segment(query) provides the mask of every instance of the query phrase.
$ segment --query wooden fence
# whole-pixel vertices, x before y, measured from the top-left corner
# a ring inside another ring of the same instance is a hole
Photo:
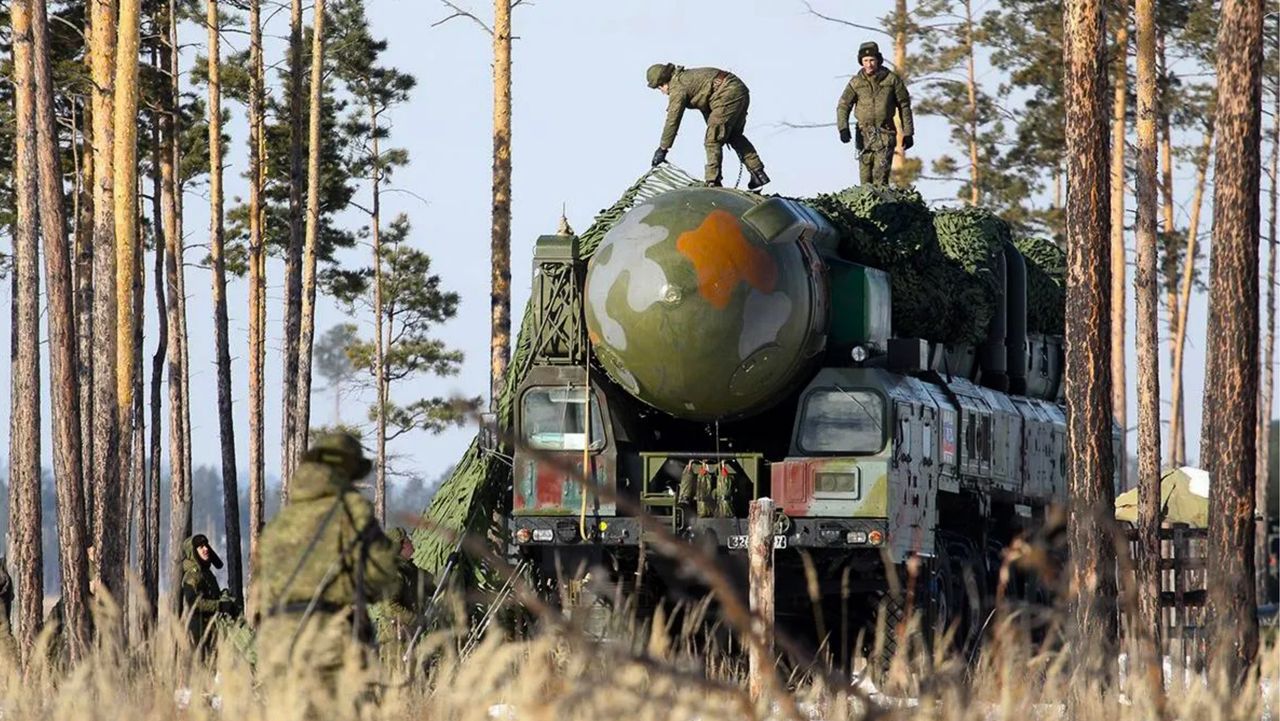
[[[1181,669],[1188,665],[1197,670],[1203,668],[1206,651],[1206,567],[1207,530],[1179,523],[1164,525],[1159,531],[1161,555],[1159,566],[1161,582],[1160,595],[1163,652],[1171,658],[1174,678],[1182,678]],[[1130,560],[1136,556],[1136,529],[1129,529]],[[1134,564],[1130,561],[1128,568],[1133,570]],[[1131,576],[1123,580],[1133,583]]]

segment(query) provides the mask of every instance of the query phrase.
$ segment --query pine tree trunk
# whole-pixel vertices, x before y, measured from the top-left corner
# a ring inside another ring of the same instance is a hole
[[[17,219],[13,230],[13,268],[15,288],[13,299],[10,438],[8,480],[13,559],[11,568],[16,577],[16,639],[24,666],[29,663],[42,619],[43,581],[41,482],[39,307],[39,205],[36,160],[37,138],[31,0],[14,0],[10,6],[16,139],[14,176]],[[5,616],[0,623],[7,626],[9,619]]]
[[[906,68],[906,58],[908,39],[908,15],[907,0],[896,0],[894,15],[894,70],[905,84],[908,80],[908,76]],[[905,149],[903,145],[902,123],[901,116],[895,113],[894,118],[897,130],[895,151],[890,170],[899,171],[904,167],[905,159]]]
[[[1167,238],[1172,239],[1176,234],[1174,199],[1172,138],[1169,103],[1162,93],[1157,92],[1160,145],[1159,165],[1161,180],[1162,208],[1162,228]],[[1185,445],[1181,433],[1183,412],[1180,399],[1171,399],[1170,405],[1168,442],[1165,446],[1169,465],[1182,466]],[[1178,310],[1181,305],[1179,288],[1174,278],[1168,278],[1166,291],[1167,333],[1169,360],[1171,371],[1176,355],[1176,336],[1178,328]],[[1157,27],[1157,60],[1160,82],[1167,82],[1164,28]],[[1178,266],[1171,264],[1169,269],[1175,273]]]
[[[978,116],[974,48],[974,36],[971,0],[964,0],[966,40],[967,70],[967,91],[968,99],[967,114],[968,140],[970,160],[970,203],[976,207],[981,201],[980,185],[981,181],[978,147]]]
[[[1121,478],[1121,488],[1127,488],[1125,476],[1128,452],[1127,443],[1127,391],[1126,368],[1126,299],[1125,204],[1125,161],[1126,139],[1128,32],[1128,3],[1121,3],[1115,37],[1117,52],[1113,65],[1113,86],[1110,182],[1111,340],[1112,413],[1114,421],[1121,429],[1121,451],[1117,464]]]
[[[1260,174],[1260,130],[1262,41],[1262,0],[1223,0],[1221,11],[1217,55],[1219,91],[1216,111],[1218,134],[1216,151],[1206,375],[1215,381],[1206,385],[1200,459],[1211,478],[1207,561],[1212,664],[1229,678],[1236,678],[1256,657],[1258,638],[1254,576],[1254,479],[1256,455],[1254,428],[1257,410],[1258,318],[1258,253]]]
[[[379,140],[378,115],[375,102],[371,99],[369,104],[370,136],[372,144],[373,178],[371,217],[374,263],[374,307],[376,340],[375,347],[377,398],[376,424],[377,428],[377,464],[375,484],[375,510],[379,523],[386,526],[386,412],[389,386],[386,371],[386,346],[384,340],[384,323],[382,249],[380,227],[380,202],[381,164]]]
[[[1136,560],[1139,617],[1133,622],[1142,645],[1140,663],[1144,673],[1147,699],[1157,710],[1157,717],[1164,717],[1164,701],[1161,658],[1160,559],[1160,476],[1159,297],[1157,218],[1158,208],[1157,139],[1157,106],[1154,0],[1135,0],[1137,94],[1136,242],[1134,283],[1136,299],[1136,345],[1138,385],[1138,489],[1139,497],[1138,552]]]
[[[218,15],[218,0],[208,0],[206,7],[206,23],[208,30],[208,56],[207,60],[209,103],[210,201],[210,242],[213,270],[212,295],[215,313],[215,341],[217,360],[218,407],[225,521],[227,578],[228,589],[236,600],[243,600],[238,491],[232,401],[224,248],[223,187],[223,160],[221,114],[220,57],[220,25]]]
[[[116,332],[115,349],[116,407],[119,469],[117,485],[104,505],[113,512],[104,524],[98,555],[102,569],[102,587],[112,593],[121,605],[125,601],[124,572],[127,559],[128,529],[119,519],[127,518],[124,507],[132,474],[131,447],[133,436],[133,398],[135,383],[133,288],[137,271],[137,158],[138,55],[140,23],[139,0],[120,0],[115,66],[113,159],[114,221],[116,264],[115,287]]]
[[[1090,676],[1106,672],[1115,661],[1110,646],[1116,635],[1116,605],[1115,554],[1110,522],[1114,500],[1110,372],[1110,271],[1108,213],[1104,198],[1108,198],[1108,131],[1106,119],[1106,39],[1102,6],[1100,0],[1067,0],[1064,8],[1067,193],[1066,198],[1067,260],[1065,390],[1067,409],[1067,477],[1069,496],[1068,540],[1071,559],[1069,577],[1074,624],[1073,636],[1088,651],[1076,654],[1077,668]]]
[[[265,466],[263,436],[265,338],[265,266],[261,198],[263,179],[263,152],[264,138],[263,95],[264,82],[260,12],[260,0],[250,0],[250,94],[249,98],[250,146],[249,193],[250,303],[249,416],[250,431],[249,440],[250,470],[249,497],[249,576],[254,570],[258,541],[264,522]]]
[[[86,504],[86,518],[93,518],[91,503],[93,485],[94,451],[93,443],[95,434],[93,410],[94,398],[94,284],[93,280],[94,266],[93,238],[94,226],[93,202],[95,181],[94,155],[91,136],[91,111],[86,104],[81,127],[81,175],[75,229],[76,262],[75,266],[78,367],[79,388],[82,485],[81,495]]]
[[[161,424],[162,412],[162,386],[168,343],[168,308],[166,302],[165,258],[168,242],[164,220],[164,185],[162,168],[167,151],[162,138],[163,114],[168,110],[162,107],[159,112],[153,113],[152,138],[152,223],[156,234],[154,242],[154,286],[158,332],[156,350],[152,360],[150,384],[150,404],[149,481],[150,493],[145,511],[148,531],[143,541],[146,562],[142,576],[150,620],[154,623],[158,615],[159,563],[159,530],[162,442]],[[158,56],[153,48],[151,61],[156,69],[160,69]],[[162,13],[157,11],[155,19],[158,27],[163,20]]]
[[[94,202],[94,406],[94,477],[92,499],[93,544],[100,550],[116,544],[119,513],[117,499],[121,498],[120,451],[121,440],[117,402],[117,263],[114,216],[114,101],[116,33],[115,3],[110,0],[89,0],[92,13],[90,56],[93,84],[93,112],[95,185]],[[101,577],[105,554],[97,552],[91,574]]]
[[[160,161],[163,225],[165,245],[165,287],[168,297],[166,322],[167,330],[166,355],[169,405],[170,511],[168,579],[170,579],[168,605],[175,614],[178,607],[178,584],[172,582],[180,576],[181,544],[191,532],[191,491],[188,479],[189,415],[186,406],[186,371],[184,351],[185,323],[183,293],[183,242],[180,225],[179,190],[175,171],[180,159],[178,139],[176,82],[172,76],[169,83],[162,87],[162,104],[161,125],[163,150]],[[177,65],[175,0],[170,0],[165,7],[166,37],[161,46],[161,63],[172,70]]]
[[[284,359],[282,401],[282,436],[281,485],[282,501],[287,501],[290,481],[302,449],[295,448],[298,425],[296,414],[300,331],[302,310],[302,290],[301,283],[304,236],[303,191],[304,180],[303,161],[303,45],[301,0],[291,0],[289,47],[289,111],[290,133],[289,156],[289,240],[286,258],[285,278]]]
[[[1270,163],[1271,186],[1268,225],[1268,260],[1266,278],[1266,320],[1264,325],[1258,431],[1256,443],[1258,456],[1255,473],[1256,509],[1255,547],[1256,595],[1258,602],[1265,604],[1271,599],[1267,583],[1267,516],[1271,458],[1270,445],[1274,383],[1274,344],[1276,301],[1275,295],[1276,263],[1277,202],[1280,196],[1277,191],[1277,180],[1280,176],[1280,81],[1275,86],[1272,120],[1272,143]],[[1280,33],[1277,33],[1276,42],[1280,47]],[[1275,55],[1280,58],[1279,46]]]
[[[51,400],[59,546],[65,620],[72,659],[77,659],[88,640],[87,594],[88,590],[87,530],[83,496],[83,469],[81,465],[79,384],[76,374],[78,360],[73,303],[72,273],[55,111],[55,101],[46,0],[33,3],[34,68],[36,85],[41,223],[44,238],[48,301]]]
[[[308,135],[308,181],[302,287],[302,307],[299,342],[296,408],[296,430],[293,449],[295,457],[307,447],[309,434],[316,286],[316,248],[319,230],[320,159],[322,100],[323,92],[325,0],[315,0],[309,102],[310,109]]]
[[[1186,464],[1185,445],[1185,408],[1183,386],[1183,376],[1189,307],[1198,249],[1198,232],[1216,126],[1212,121],[1204,134],[1197,165],[1196,178],[1190,210],[1179,296],[1179,305],[1174,333],[1171,381],[1171,394],[1170,439],[1172,465],[1179,466]]]
[[[493,68],[494,96],[493,123],[493,176],[491,262],[491,386],[490,409],[495,411],[504,388],[506,371],[510,358],[510,278],[511,160],[511,0],[495,0],[495,14],[493,32],[494,63]]]

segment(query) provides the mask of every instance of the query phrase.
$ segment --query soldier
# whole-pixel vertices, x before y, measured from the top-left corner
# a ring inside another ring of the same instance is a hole
[[[10,621],[12,603],[14,599],[14,591],[11,577],[8,572],[5,557],[0,557],[0,615],[0,658],[0,662],[7,664],[17,664],[19,656],[17,646],[11,630]]]
[[[265,673],[264,682],[281,681],[292,676],[289,669],[316,674],[323,690],[335,694],[342,669],[364,669],[367,649],[374,642],[366,604],[394,596],[400,587],[397,565],[398,548],[382,533],[371,503],[358,492],[352,482],[367,475],[371,467],[356,438],[344,432],[321,436],[305,455],[290,481],[288,503],[262,531],[258,550],[259,568],[253,579],[253,605],[263,616],[257,637],[259,664]]]
[[[841,142],[846,143],[853,139],[860,158],[860,183],[888,184],[892,158],[896,145],[895,110],[901,117],[904,150],[912,148],[914,129],[910,98],[905,83],[897,74],[883,67],[883,58],[876,42],[865,42],[859,48],[857,57],[862,69],[851,78],[839,100],[837,108],[837,125]],[[856,123],[853,134],[849,128],[849,116],[852,109]]]
[[[381,649],[387,652],[387,657],[399,657],[403,651],[404,646],[413,636],[418,626],[421,601],[419,584],[422,572],[412,563],[413,545],[408,533],[402,527],[387,530],[387,536],[398,551],[397,570],[400,577],[400,591],[396,596],[387,598],[371,606],[370,615],[375,624],[377,642]]]
[[[192,645],[200,648],[202,654],[207,654],[212,650],[214,635],[213,626],[216,616],[220,613],[230,616],[238,615],[234,601],[223,593],[211,568],[222,569],[223,562],[211,547],[206,536],[200,533],[184,540],[183,547],[181,590],[181,612],[189,615],[188,628]]]
[[[763,163],[752,144],[743,133],[750,101],[748,87],[734,74],[714,68],[689,68],[668,63],[651,65],[646,74],[648,87],[660,90],[670,98],[666,121],[658,150],[654,154],[652,161],[654,167],[665,161],[667,153],[673,144],[685,109],[699,109],[708,123],[705,138],[706,164],[705,177],[708,186],[721,186],[722,146],[730,144],[750,174],[748,189],[758,189],[769,182]]]

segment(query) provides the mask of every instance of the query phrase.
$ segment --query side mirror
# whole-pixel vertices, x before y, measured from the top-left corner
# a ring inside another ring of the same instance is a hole
[[[480,425],[478,433],[478,439],[481,450],[488,452],[496,452],[499,447],[498,418],[496,413],[492,412],[485,412],[480,414]]]

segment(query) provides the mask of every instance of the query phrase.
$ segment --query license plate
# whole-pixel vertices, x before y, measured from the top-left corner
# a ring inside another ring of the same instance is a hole
[[[748,536],[744,534],[742,535],[732,535],[727,538],[727,547],[732,550],[744,550],[748,548]],[[787,536],[783,535],[773,535],[773,549],[786,549],[788,542]]]
[[[532,540],[539,542],[549,542],[553,540],[553,529],[534,529],[532,532]]]

